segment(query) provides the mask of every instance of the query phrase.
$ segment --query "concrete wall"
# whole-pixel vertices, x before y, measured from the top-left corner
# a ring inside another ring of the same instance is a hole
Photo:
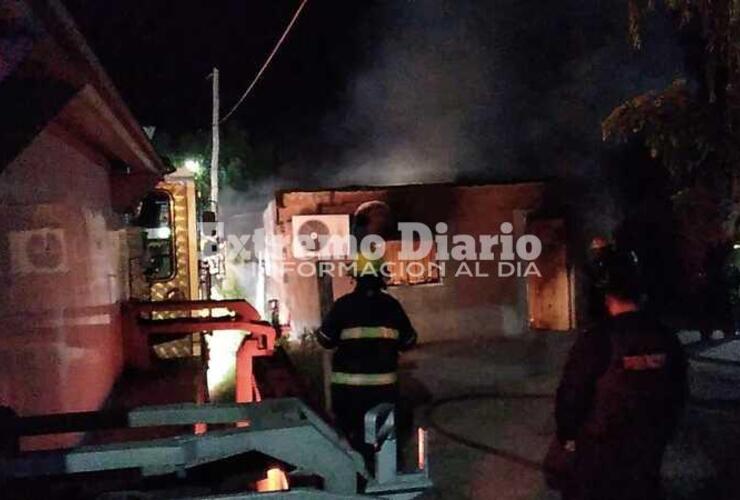
[[[0,405],[7,405],[24,415],[97,409],[104,402],[122,367],[122,346],[119,316],[119,301],[126,292],[125,238],[112,211],[109,179],[104,160],[51,125],[38,136],[0,175],[0,342]],[[48,438],[35,441],[37,445],[57,445],[66,441]]]
[[[540,208],[544,195],[545,185],[541,183],[521,183],[523,184],[470,186],[450,185],[419,185],[385,188],[372,188],[352,190],[280,193],[268,212],[275,220],[274,227],[266,229],[278,234],[291,235],[290,219],[293,215],[308,214],[353,213],[358,205],[368,200],[381,200],[388,203],[399,221],[422,222],[432,226],[438,222],[448,223],[448,234],[458,233],[476,236],[483,234],[498,234],[501,222],[514,222],[515,234],[523,232],[527,213]],[[527,329],[526,278],[500,278],[495,275],[496,262],[481,262],[481,270],[490,274],[490,278],[451,275],[452,263],[448,264],[448,273],[441,283],[392,287],[389,291],[401,301],[419,332],[421,342],[428,342],[466,337],[520,334]],[[292,323],[300,330],[318,326],[320,319],[316,279],[287,273],[274,281],[270,293],[278,297],[289,310]],[[333,281],[335,298],[350,290],[352,285],[348,278]]]

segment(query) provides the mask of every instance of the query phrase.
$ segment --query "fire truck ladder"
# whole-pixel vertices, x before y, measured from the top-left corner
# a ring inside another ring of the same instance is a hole
[[[414,498],[431,486],[426,465],[425,434],[420,432],[418,469],[410,473],[398,473],[396,461],[396,439],[392,405],[380,405],[366,415],[366,442],[376,450],[374,468],[367,470],[363,459],[320,418],[298,399],[286,398],[247,404],[184,404],[144,407],[122,412],[109,411],[27,417],[16,417],[4,425],[4,431],[17,436],[64,432],[75,432],[114,427],[182,426],[203,422],[209,424],[232,424],[228,428],[212,431],[202,435],[182,435],[172,438],[79,447],[69,450],[15,453],[0,459],[0,481],[5,479],[12,488],[13,482],[31,478],[79,474],[90,475],[107,471],[138,470],[141,476],[156,476],[174,474],[185,480],[190,470],[206,464],[256,451],[278,460],[291,469],[283,485],[279,486],[278,498],[365,498],[369,496],[400,500]],[[290,489],[287,478],[300,475],[312,475],[323,479],[323,489]],[[273,494],[244,491],[221,496],[208,495],[197,498],[230,499],[271,498]]]

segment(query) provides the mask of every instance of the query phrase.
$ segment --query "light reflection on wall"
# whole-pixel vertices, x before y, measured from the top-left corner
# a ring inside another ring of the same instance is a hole
[[[222,330],[206,336],[206,340],[209,351],[209,357],[207,375],[207,381],[209,393],[212,399],[217,399],[233,387],[235,378],[235,370],[236,354],[244,336],[244,332],[237,330]]]

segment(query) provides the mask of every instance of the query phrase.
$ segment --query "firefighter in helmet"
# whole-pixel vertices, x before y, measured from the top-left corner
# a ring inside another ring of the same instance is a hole
[[[338,426],[356,449],[366,452],[364,442],[364,417],[367,411],[381,403],[396,404],[398,397],[397,374],[398,353],[414,346],[417,337],[409,319],[398,301],[385,291],[386,285],[383,275],[383,260],[369,260],[360,255],[355,264],[356,285],[354,291],[338,299],[327,314],[317,335],[318,342],[327,349],[336,349],[333,355],[331,382],[332,409]]]
[[[680,416],[686,395],[686,360],[676,336],[640,307],[641,291],[634,259],[630,254],[617,254],[610,259],[604,301],[608,317],[578,337],[570,353],[556,397],[556,417],[558,442],[571,455],[573,484],[569,486],[566,498],[581,500],[651,500],[661,498],[660,483],[660,466],[664,450]]]
[[[589,316],[588,321],[595,322],[602,320],[607,316],[604,303],[604,290],[606,285],[608,272],[608,263],[614,252],[614,248],[604,236],[596,236],[590,242],[586,269],[589,280],[589,296],[588,305]]]

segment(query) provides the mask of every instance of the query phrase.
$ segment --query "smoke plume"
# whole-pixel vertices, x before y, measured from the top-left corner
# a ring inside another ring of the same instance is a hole
[[[627,12],[623,0],[545,2],[513,0],[401,0],[378,2],[359,34],[363,66],[346,79],[345,99],[316,125],[319,137],[313,152],[281,165],[279,176],[247,193],[224,194],[224,206],[234,230],[245,231],[261,223],[261,212],[275,189],[337,187],[351,185],[381,185],[451,181],[503,181],[557,178],[566,185],[565,202],[586,232],[610,232],[620,217],[621,201],[600,158],[602,150],[600,122],[613,108],[631,96],[667,85],[684,71],[671,20],[655,15],[646,27],[642,51],[633,51],[627,41]]]

